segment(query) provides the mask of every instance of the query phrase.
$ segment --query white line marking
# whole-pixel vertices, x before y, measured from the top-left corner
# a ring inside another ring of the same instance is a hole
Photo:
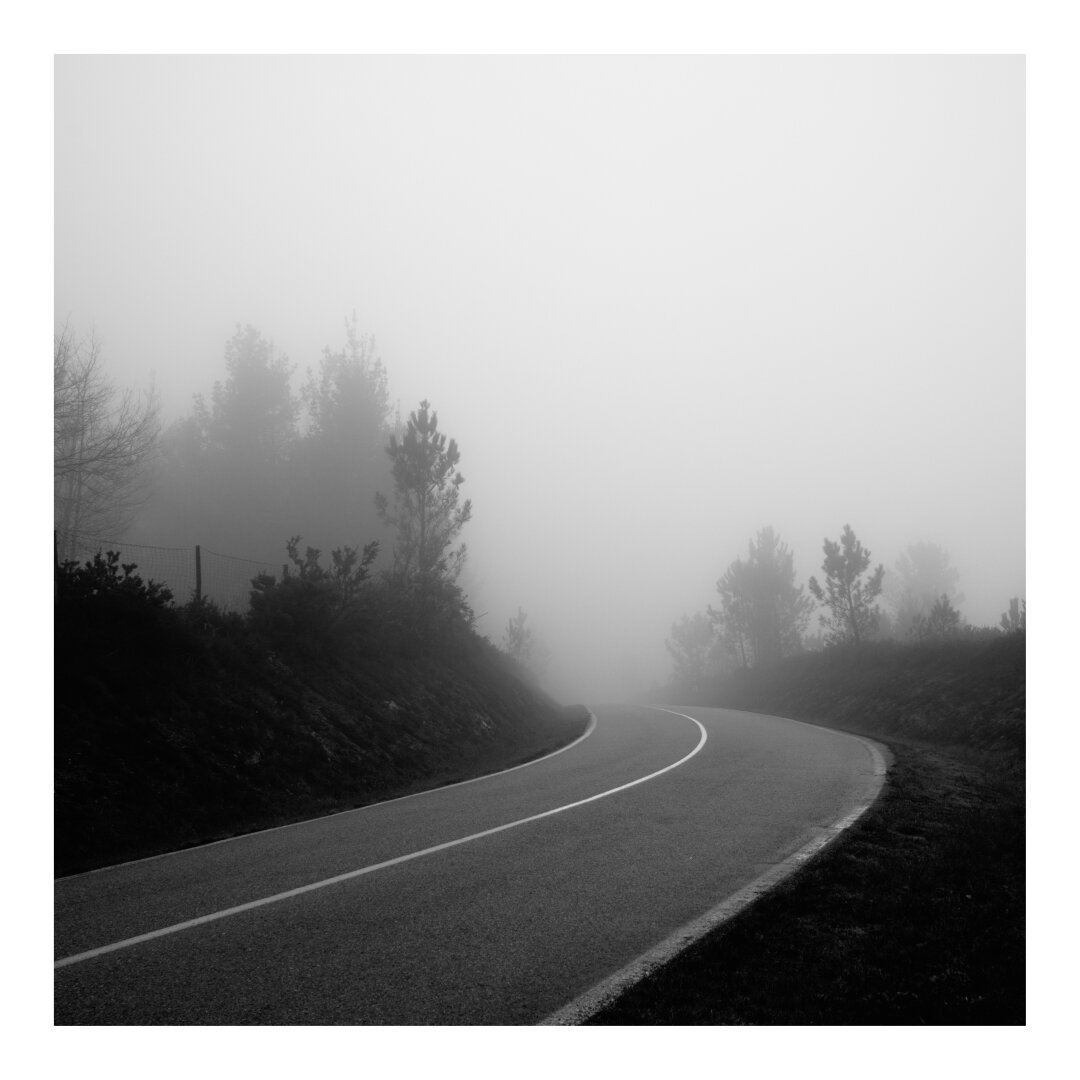
[[[89,950],[54,961],[54,969],[70,965],[154,939],[317,890],[489,836],[594,802],[656,778],[676,768],[692,758],[701,750],[707,740],[707,734],[703,725],[693,718],[681,713],[672,713],[692,721],[702,734],[696,746],[685,756],[672,764],[638,779],[581,800],[450,841],[306,885]]]
[[[804,865],[855,823],[870,807],[881,792],[887,770],[885,759],[876,744],[867,739],[851,735],[869,751],[873,767],[873,790],[867,799],[829,826],[800,849],[718,904],[697,919],[681,927],[657,945],[540,1022],[540,1026],[579,1025],[606,1007],[632,986],[662,966],[717,927],[730,920]]]
[[[214,841],[118,863],[54,879],[54,884],[138,864],[184,854],[223,844],[244,840],[250,837],[302,826],[348,814],[356,814],[393,803],[428,795],[499,776],[546,761],[573,748],[593,734],[598,718],[588,709],[590,719],[585,732],[569,744],[547,754],[515,766],[463,780],[353,808],[278,826],[242,833]]]

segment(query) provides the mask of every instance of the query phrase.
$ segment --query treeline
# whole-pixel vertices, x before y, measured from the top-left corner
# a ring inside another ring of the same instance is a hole
[[[372,540],[360,548],[348,545],[333,549],[328,558],[294,534],[283,543],[289,561],[282,576],[260,573],[251,582],[250,607],[245,615],[221,611],[211,599],[193,598],[180,605],[178,626],[234,634],[250,632],[269,646],[304,658],[395,652],[406,655],[471,634],[473,614],[457,581],[466,553],[465,544],[456,545],[458,534],[471,515],[471,502],[458,503],[464,477],[455,469],[460,455],[456,443],[438,430],[438,418],[426,401],[411,414],[401,438],[392,433],[385,451],[391,464],[392,498],[379,492],[375,507],[382,521],[396,532],[390,565],[378,575],[372,574],[381,543]],[[99,553],[83,566],[66,559],[58,568],[56,587],[58,610],[69,615],[80,615],[80,604],[95,606],[106,617],[120,618],[133,616],[139,608],[170,607],[174,599],[168,587],[153,581],[143,582],[134,564],[120,564],[118,552]]]
[[[300,532],[323,544],[387,541],[391,532],[376,510],[375,495],[390,490],[392,463],[385,452],[390,436],[403,428],[390,403],[386,371],[372,338],[359,333],[355,316],[346,322],[344,344],[329,348],[298,377],[297,367],[253,326],[239,327],[225,346],[223,375],[206,395],[196,394],[188,415],[164,428],[159,398],[152,390],[141,394],[115,387],[106,374],[100,342],[92,337],[80,339],[69,326],[54,334],[54,519],[61,538],[74,532],[155,545],[187,546],[198,543],[220,552],[273,563],[281,562],[283,539]]]
[[[57,600],[66,615],[77,615],[74,598],[123,598],[129,617],[135,597],[152,607],[179,605],[181,625],[229,635],[247,634],[288,653],[374,655],[452,648],[471,635],[473,614],[458,581],[467,553],[458,536],[472,514],[471,500],[461,498],[460,448],[439,429],[438,415],[426,400],[403,423],[390,404],[386,370],[370,337],[361,336],[354,317],[346,323],[344,347],[325,350],[296,390],[293,365],[254,326],[239,327],[224,348],[224,374],[207,397],[196,394],[190,414],[162,431],[157,396],[118,391],[106,378],[97,341],[78,341],[67,328],[54,337],[55,443],[55,512],[59,538]],[[249,610],[243,615],[221,611],[205,598],[177,597],[151,581],[143,592],[133,586],[139,575],[105,554],[80,567],[62,547],[69,530],[122,538],[129,543],[200,543],[207,548],[285,567],[281,575],[260,574],[251,581]]]
[[[401,424],[390,420],[383,369],[353,331],[343,353],[326,352],[298,398],[293,398],[284,362],[250,326],[233,337],[226,354],[226,378],[161,438],[157,451],[124,458],[124,431],[110,402],[124,401],[154,427],[155,401],[118,398],[101,373],[97,350],[61,343],[58,374],[82,367],[97,388],[95,413],[75,393],[57,425],[57,504],[112,529],[195,530],[217,543],[285,565],[284,572],[253,577],[246,611],[227,611],[205,597],[177,597],[111,550],[82,563],[59,555],[55,581],[57,859],[62,873],[344,808],[505,767],[553,749],[579,734],[588,718],[583,709],[564,710],[524,678],[522,665],[474,632],[473,614],[458,580],[467,553],[459,535],[471,517],[457,443],[440,430],[438,416],[426,400]],[[325,552],[303,540],[309,524],[313,534],[362,537]],[[151,494],[140,507],[136,495],[156,468]]]
[[[202,545],[218,552],[281,566],[286,549],[292,566],[285,582],[262,577],[253,583],[254,602],[264,611],[281,602],[282,590],[298,595],[306,589],[340,620],[372,582],[375,569],[406,605],[421,591],[426,606],[465,612],[464,599],[453,587],[465,561],[465,546],[455,547],[455,538],[472,513],[469,500],[460,503],[459,449],[439,431],[437,415],[426,400],[404,423],[391,407],[386,370],[371,338],[360,334],[355,316],[346,322],[344,345],[326,349],[298,382],[296,366],[253,326],[239,327],[224,348],[224,372],[208,395],[196,394],[189,414],[163,429],[157,395],[118,390],[105,375],[100,344],[92,338],[79,340],[67,326],[54,336],[54,498],[61,562],[73,554],[64,542],[74,533],[104,536],[134,544]],[[301,548],[303,537],[330,551],[328,564],[321,565],[318,547]]]
[[[832,646],[887,640],[913,643],[995,637],[1005,633],[1023,633],[1026,627],[1026,602],[1014,597],[997,627],[972,627],[960,613],[959,573],[942,547],[927,540],[909,544],[888,575],[883,564],[872,565],[871,552],[865,548],[850,525],[845,525],[839,540],[824,539],[821,578],[811,576],[806,586],[797,582],[793,554],[772,527],[764,527],[749,543],[746,557],[737,557],[716,581],[717,603],[673,623],[666,645],[673,661],[671,686],[685,690],[740,670],[772,668],[788,656]],[[815,612],[818,616],[818,629],[809,629]]]
[[[190,414],[164,431],[149,496],[134,519],[128,539],[149,543],[202,544],[217,551],[273,563],[281,562],[283,540],[300,532],[319,545],[363,544],[388,541],[390,533],[376,511],[375,496],[392,488],[392,463],[386,452],[390,436],[402,426],[391,408],[386,370],[371,338],[360,334],[354,317],[346,323],[344,344],[336,349],[325,347],[316,365],[308,367],[298,389],[294,388],[295,365],[253,326],[239,327],[224,349],[224,376],[207,396],[197,395]]]

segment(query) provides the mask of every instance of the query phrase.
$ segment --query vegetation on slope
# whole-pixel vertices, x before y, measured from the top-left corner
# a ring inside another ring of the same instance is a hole
[[[389,582],[371,582],[343,607],[333,581],[298,574],[281,582],[260,582],[261,599],[247,617],[224,614],[208,602],[173,606],[169,594],[106,556],[82,567],[67,563],[58,574],[56,598],[55,775],[56,873],[64,874],[346,808],[492,771],[554,749],[584,730],[584,709],[563,709],[527,681],[521,670],[453,613],[410,608],[410,599]]]
[[[773,666],[742,669],[689,690],[673,690],[679,701],[782,715],[887,738],[897,737],[939,745],[1005,753],[1011,758],[1022,756],[1025,742],[1025,634],[1001,634],[984,639],[959,639],[908,644],[880,641],[797,654]]]
[[[596,1024],[1024,1024],[1025,1017],[1025,793],[1024,786],[1025,634],[1012,634],[995,639],[909,646],[881,643],[794,657],[771,670],[748,670],[715,684],[695,702],[781,715],[861,732],[888,743],[893,759],[882,795],[853,828],[788,882],[630,990],[590,1022]]]

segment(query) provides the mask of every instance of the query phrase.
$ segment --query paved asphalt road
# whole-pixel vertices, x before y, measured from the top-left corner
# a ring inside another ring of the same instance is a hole
[[[509,773],[235,840],[59,880],[55,887],[56,1023],[65,1024],[533,1024],[545,1018],[785,858],[867,798],[873,787],[873,763],[865,745],[850,736],[785,720],[725,710],[603,706],[594,733],[565,752]],[[370,867],[371,871],[109,951],[94,950]],[[460,843],[453,842],[540,814],[547,816]],[[602,798],[591,798],[664,769],[660,775]],[[552,815],[545,812],[587,799],[593,800]]]

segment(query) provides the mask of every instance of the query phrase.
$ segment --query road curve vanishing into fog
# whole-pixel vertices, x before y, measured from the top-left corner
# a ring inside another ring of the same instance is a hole
[[[67,1024],[532,1024],[560,1015],[726,899],[775,872],[777,865],[819,845],[878,792],[882,760],[864,739],[787,720],[722,709],[597,706],[593,733],[561,753],[506,773],[279,829],[55,881],[55,1022]]]

